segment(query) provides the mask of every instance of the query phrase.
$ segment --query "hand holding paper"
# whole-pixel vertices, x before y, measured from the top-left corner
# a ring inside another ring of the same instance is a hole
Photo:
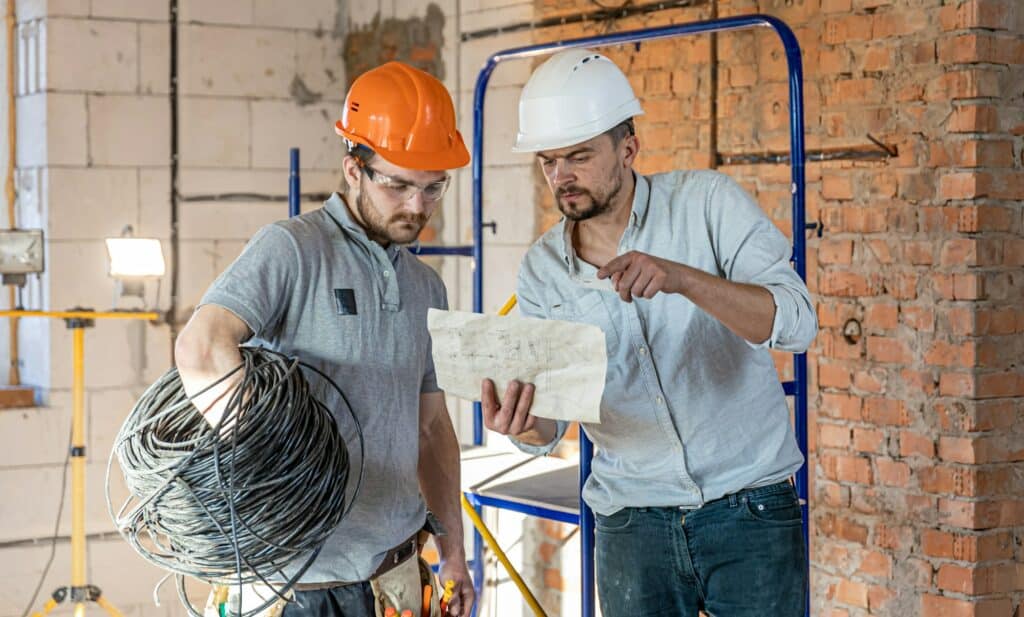
[[[536,386],[530,414],[545,418],[593,423],[600,422],[600,404],[607,366],[604,334],[596,325],[510,316],[502,317],[455,311],[442,311],[431,309],[428,313],[428,325],[432,338],[433,357],[439,386],[447,392],[468,400],[478,400],[483,379],[492,379],[499,393],[505,391],[509,382],[516,380]]]

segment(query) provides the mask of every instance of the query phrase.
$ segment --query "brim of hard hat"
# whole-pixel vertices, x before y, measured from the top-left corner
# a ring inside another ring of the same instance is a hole
[[[599,127],[588,129],[582,126],[579,131],[567,130],[558,134],[538,136],[532,139],[526,137],[521,133],[517,132],[516,141],[512,148],[513,153],[532,153],[540,151],[558,149],[580,144],[598,136],[630,118],[644,114],[643,110],[639,108],[639,104],[634,105],[631,101],[622,112],[612,117],[614,121],[602,122]]]
[[[470,162],[470,154],[466,148],[461,134],[456,130],[456,140],[449,149],[438,152],[431,152],[399,151],[379,149],[363,137],[354,134],[342,129],[339,122],[335,127],[335,133],[353,142],[366,146],[390,163],[408,169],[427,171],[449,170],[463,167]]]

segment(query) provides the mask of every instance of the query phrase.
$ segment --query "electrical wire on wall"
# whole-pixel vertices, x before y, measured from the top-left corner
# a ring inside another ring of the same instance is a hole
[[[348,450],[333,415],[312,393],[303,370],[314,372],[336,390],[354,424],[362,460],[363,440],[360,424],[340,387],[315,367],[263,348],[241,347],[243,363],[195,396],[199,396],[229,380],[238,378],[221,419],[212,428],[184,390],[177,370],[172,368],[147,389],[119,431],[107,470],[106,489],[108,509],[120,533],[145,560],[176,574],[179,598],[192,616],[201,617],[185,595],[185,575],[216,585],[230,586],[262,583],[274,593],[262,607],[243,613],[254,616],[284,597],[316,559],[324,542],[350,510],[362,481],[362,463],[351,498],[345,506],[350,470]],[[116,457],[131,495],[115,512],[110,493],[112,466]]]

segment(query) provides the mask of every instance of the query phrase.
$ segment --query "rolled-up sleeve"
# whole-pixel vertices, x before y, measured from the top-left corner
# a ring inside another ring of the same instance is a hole
[[[520,314],[526,317],[544,318],[548,317],[543,310],[534,289],[533,282],[536,278],[527,256],[521,265],[517,280],[517,304]],[[555,436],[549,443],[542,445],[535,445],[524,443],[510,436],[510,440],[517,448],[526,453],[536,455],[546,455],[551,453],[563,437],[568,427],[568,421],[556,420],[557,427]]]
[[[770,338],[760,343],[748,343],[754,347],[764,347],[797,353],[807,351],[817,332],[817,320],[815,310],[805,283],[791,266],[792,247],[790,242],[764,213],[753,199],[737,183],[727,176],[719,174],[714,188],[709,193],[707,215],[719,265],[725,277],[730,280],[762,286],[771,293],[775,306],[775,312]]]

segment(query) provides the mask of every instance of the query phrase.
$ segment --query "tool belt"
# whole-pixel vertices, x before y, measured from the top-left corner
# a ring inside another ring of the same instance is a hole
[[[395,547],[388,550],[382,562],[369,578],[371,582],[396,568],[410,558],[417,554],[418,548],[418,532],[408,539]],[[296,591],[313,591],[329,589],[359,583],[357,582],[328,581],[313,583],[297,583],[292,587]]]

